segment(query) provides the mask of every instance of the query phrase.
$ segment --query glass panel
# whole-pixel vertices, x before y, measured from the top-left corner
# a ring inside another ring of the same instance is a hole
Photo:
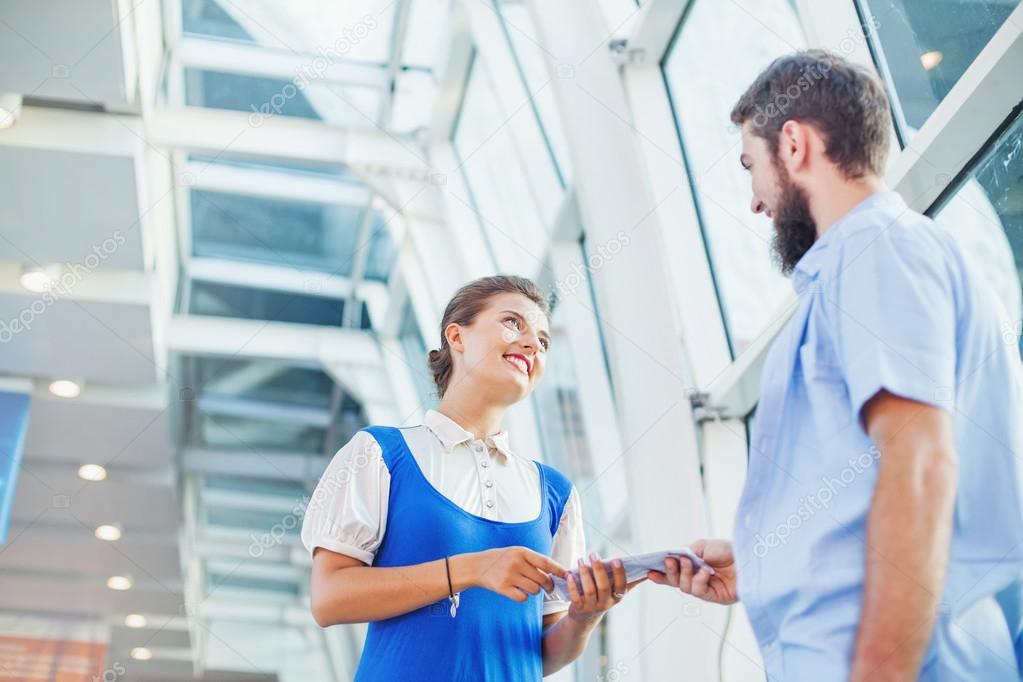
[[[555,98],[554,87],[550,82],[553,76],[548,67],[548,60],[554,60],[553,55],[544,46],[524,0],[500,0],[498,4],[513,51],[523,72],[527,88],[535,106],[547,143],[550,147],[562,179],[562,185],[567,183],[572,173],[567,146]]]
[[[255,418],[197,413],[197,421],[196,438],[199,445],[215,449],[242,451],[271,451],[301,453],[319,453],[323,451],[326,430],[316,426],[284,422],[269,421],[265,418]]]
[[[437,92],[437,85],[432,73],[426,71],[410,70],[399,73],[396,78],[393,109],[388,128],[399,133],[408,133],[426,127],[429,123],[433,105]]]
[[[335,382],[324,372],[316,368],[299,367],[269,360],[254,360],[200,356],[194,358],[197,381],[203,396],[219,396],[250,399],[294,406],[329,408]]]
[[[223,166],[273,172],[275,173],[286,172],[304,176],[323,177],[351,182],[352,184],[363,185],[361,179],[342,164],[320,164],[312,162],[299,162],[280,159],[268,160],[245,157],[236,157],[224,154],[214,156],[192,153],[188,155],[188,161],[200,164]]]
[[[397,256],[397,250],[391,236],[389,227],[378,213],[375,217],[364,275],[366,279],[380,281],[387,281],[394,266]]]
[[[432,70],[437,55],[441,37],[445,35],[445,24],[449,17],[450,5],[449,0],[411,0],[406,36],[402,56],[402,63],[407,66]]]
[[[956,83],[1018,4],[1019,0],[870,0],[861,0],[864,11],[871,18],[868,22],[880,44],[875,46],[890,87],[894,92],[896,116],[904,139],[911,137],[923,124]]]
[[[329,326],[342,326],[345,300],[284,291],[252,288],[197,280],[193,280],[189,310],[192,314]],[[368,328],[368,320],[364,319],[362,328]],[[362,316],[367,317],[365,309]]]
[[[236,476],[206,475],[203,481],[204,490],[214,491],[237,492],[262,496],[268,495],[289,500],[300,500],[308,494],[306,487],[300,483],[284,480],[249,478]]]
[[[540,268],[540,257],[548,240],[548,235],[527,182],[514,141],[484,65],[478,57],[473,64],[453,142],[472,195],[470,199],[474,205],[499,271],[511,274],[529,275]]]
[[[349,275],[363,207],[334,205],[233,194],[195,189],[191,192],[191,205],[194,255],[243,260],[325,271],[340,275]]]
[[[412,375],[420,405],[424,410],[433,408],[438,404],[437,389],[428,366],[427,357],[428,350],[411,305],[407,303],[403,312],[399,336],[405,361]]]
[[[544,452],[550,463],[579,484],[593,479],[592,459],[583,422],[574,362],[566,332],[556,326],[558,315],[556,310],[551,328],[552,342],[543,379],[534,390],[535,412],[539,423]]]
[[[373,88],[343,85],[321,81],[310,82],[300,90],[293,81],[274,78],[191,68],[185,68],[185,105],[243,112],[265,119],[277,115],[317,120],[336,126],[351,127],[355,126],[370,127],[377,123],[381,98],[379,91]]]
[[[396,3],[391,0],[347,0],[343,3],[327,0],[182,0],[183,28],[186,33],[215,38],[239,41],[295,52],[315,54],[333,59],[378,63],[386,63],[390,54],[390,37]]]
[[[1023,354],[1023,275],[1023,117],[1019,117],[998,139],[961,187],[936,211],[935,220],[953,234],[978,266],[986,273],[997,294],[1001,299],[1009,316],[1003,323],[1003,338],[1009,343],[1018,344]]]
[[[740,134],[729,118],[732,106],[749,84],[774,58],[806,46],[797,15],[788,0],[745,0],[741,3],[695,0],[665,61],[664,72],[674,106],[688,168],[679,171],[689,174],[696,193],[696,200],[733,354],[738,355],[775,317],[778,307],[792,288],[774,266],[770,246],[773,230],[770,219],[750,213],[749,206],[751,189],[749,176],[741,169],[738,159],[741,147]],[[728,40],[721,40],[721,26],[728,26]]]

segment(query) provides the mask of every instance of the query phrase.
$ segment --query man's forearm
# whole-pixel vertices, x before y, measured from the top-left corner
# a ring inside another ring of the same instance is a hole
[[[861,618],[854,655],[851,681],[915,681],[936,620],[947,566],[957,477],[954,454],[901,439],[882,450],[880,469],[867,524],[866,573]]]

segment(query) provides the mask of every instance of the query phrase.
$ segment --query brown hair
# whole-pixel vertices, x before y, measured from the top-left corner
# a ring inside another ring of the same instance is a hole
[[[730,116],[733,123],[740,126],[749,121],[754,133],[767,141],[772,153],[777,153],[779,135],[785,121],[794,120],[814,125],[824,137],[827,157],[849,178],[858,178],[869,172],[882,175],[888,152],[890,129],[889,103],[882,85],[870,71],[824,50],[806,50],[776,59],[754,81],[734,106]]]
[[[440,396],[444,396],[453,372],[453,365],[451,353],[444,331],[450,324],[454,323],[465,326],[470,325],[494,296],[503,293],[518,293],[533,301],[548,318],[554,303],[554,297],[547,298],[535,283],[524,277],[499,275],[476,279],[461,287],[447,304],[440,327],[441,335],[441,347],[428,353],[428,363]]]

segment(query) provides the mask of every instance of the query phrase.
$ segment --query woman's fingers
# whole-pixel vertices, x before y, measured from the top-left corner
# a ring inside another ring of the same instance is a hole
[[[665,574],[668,584],[679,588],[680,570],[680,563],[678,559],[671,557],[665,559]]]
[[[595,598],[599,602],[605,601],[611,597],[611,582],[608,576],[607,569],[597,553],[593,552],[590,557],[596,592]]]
[[[616,601],[622,597],[632,586],[643,580],[635,581],[632,585],[628,584],[623,562],[619,560],[612,561],[612,595]]]
[[[583,596],[581,591],[577,582],[577,578],[572,572],[566,573],[566,580],[568,587],[570,601],[577,610],[583,607]]]
[[[578,571],[584,597],[587,603],[595,602],[597,591],[592,572],[582,559],[578,560]]]

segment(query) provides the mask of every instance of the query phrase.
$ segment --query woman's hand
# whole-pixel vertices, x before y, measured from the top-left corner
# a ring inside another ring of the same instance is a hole
[[[620,602],[627,592],[646,578],[627,584],[624,566],[620,560],[611,561],[611,576],[609,580],[606,564],[601,561],[596,552],[589,554],[592,566],[588,566],[580,558],[578,569],[567,576],[567,580],[571,604],[567,617],[577,621],[589,621],[600,617],[613,606]],[[580,585],[575,581],[577,575]]]
[[[690,546],[694,553],[715,570],[713,575],[705,569],[694,572],[692,562],[686,558],[671,558],[665,559],[665,572],[651,571],[647,575],[653,583],[677,587],[682,591],[709,602],[728,605],[738,601],[736,568],[731,544],[723,540],[699,540]]]
[[[463,556],[469,559],[469,585],[481,587],[503,595],[517,602],[526,602],[529,596],[538,594],[542,588],[549,592],[555,589],[551,575],[564,576],[567,570],[550,558],[525,547],[515,546],[488,550]]]

